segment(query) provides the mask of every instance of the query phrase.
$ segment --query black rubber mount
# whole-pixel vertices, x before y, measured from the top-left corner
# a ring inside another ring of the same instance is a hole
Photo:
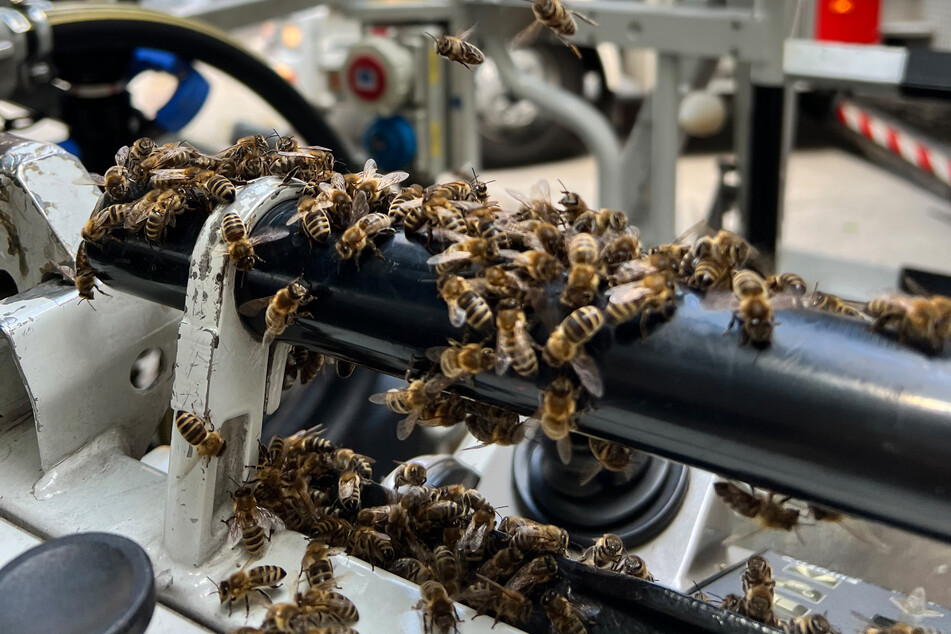
[[[0,631],[21,634],[137,634],[145,631],[151,619],[155,605],[155,593],[153,569],[147,554],[138,544],[120,535],[101,533],[83,533],[52,540],[26,551],[0,569]]]
[[[513,473],[517,498],[524,514],[532,519],[561,526],[568,530],[574,543],[585,546],[605,533],[618,534],[629,548],[644,543],[657,535],[673,520],[682,504],[687,490],[688,474],[686,467],[648,454],[637,452],[632,456],[634,467],[629,477],[622,473],[614,473],[604,470],[583,486],[580,482],[583,474],[595,461],[584,441],[575,441],[574,457],[568,465],[561,463],[554,443],[546,438],[538,442],[521,443],[514,452]]]

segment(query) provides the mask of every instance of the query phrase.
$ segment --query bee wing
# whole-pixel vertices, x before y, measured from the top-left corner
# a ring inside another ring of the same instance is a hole
[[[430,397],[434,397],[451,385],[457,381],[453,380],[443,375],[437,375],[437,376],[427,381],[424,388],[425,394]]]
[[[236,517],[232,516],[225,521],[228,528],[227,548],[230,549],[234,548],[240,541],[242,536],[242,531]]]
[[[377,187],[379,190],[385,189],[400,183],[410,177],[409,174],[403,171],[396,171],[385,175],[380,178]]]
[[[466,313],[458,304],[454,299],[453,301],[448,303],[450,324],[457,328],[461,328],[466,322]]]
[[[674,240],[673,244],[685,244],[705,235],[712,236],[716,234],[716,233],[709,225],[705,219],[699,221],[688,228]]]
[[[463,41],[467,40],[470,35],[474,32],[477,25],[474,25],[468,29],[457,35],[457,39],[463,40]]]
[[[122,146],[116,153],[114,158],[116,165],[121,166],[125,166],[129,158],[131,150],[130,146]]]
[[[571,462],[573,450],[572,445],[571,436],[570,434],[565,437],[557,441],[556,445],[559,457],[563,464],[567,464]]]
[[[404,440],[410,436],[420,416],[420,412],[414,412],[399,422],[397,426],[397,436],[400,441]]]
[[[596,460],[585,465],[579,473],[579,485],[584,486],[593,480],[601,471],[603,466]]]
[[[535,435],[538,429],[540,422],[539,418],[530,417],[518,426],[512,436],[513,444],[517,444],[525,440],[531,440]]]
[[[270,510],[262,507],[256,507],[253,513],[254,521],[263,529],[272,532],[280,531],[286,529],[283,520]]]
[[[368,158],[361,173],[362,177],[370,177],[378,172],[378,167],[376,161],[372,158]]]
[[[270,227],[253,236],[249,240],[252,245],[256,245],[263,244],[279,240],[285,237],[291,233],[286,227]]]
[[[400,204],[400,207],[404,209],[415,209],[421,207],[423,202],[423,197],[417,197],[404,202]]]
[[[54,265],[59,272],[68,280],[75,283],[75,273],[72,268],[61,264],[57,263],[51,261],[50,263]]]
[[[347,499],[353,496],[358,481],[357,478],[349,478],[346,480],[340,480],[338,489],[339,497],[342,499]]]
[[[105,179],[102,175],[95,173],[89,174],[90,180],[89,182],[84,179],[76,179],[78,180],[73,182],[76,184],[93,184],[101,187],[105,187]]]
[[[733,293],[728,291],[719,291],[715,292],[709,292],[700,300],[705,307],[715,310],[736,309],[739,303]]]
[[[180,180],[184,181],[189,179],[186,170],[182,168],[164,168],[151,171],[151,179],[153,182],[157,179],[169,180],[171,181]]]
[[[799,308],[803,306],[803,303],[800,297],[790,292],[785,292],[781,293],[778,293],[770,297],[770,305],[776,310]]]
[[[622,304],[638,300],[650,295],[651,291],[645,287],[638,281],[607,289],[605,293],[611,303]]]
[[[598,26],[598,23],[582,14],[574,10],[569,10],[569,13],[574,17],[584,22],[593,26]]]
[[[532,23],[516,35],[512,40],[512,48],[518,48],[526,45],[534,40],[538,33],[539,29],[542,25],[539,21],[535,20]]]
[[[495,370],[497,375],[503,375],[508,369],[511,363],[511,359],[506,351],[501,346],[497,344],[495,358]]]
[[[476,201],[456,200],[450,200],[449,204],[459,210],[466,212],[481,208],[484,206],[482,203]]]
[[[426,350],[426,357],[431,361],[438,364],[440,362],[443,351],[450,349],[446,346],[442,346],[440,347],[432,347]]]
[[[238,311],[240,315],[252,316],[256,314],[267,307],[271,300],[275,296],[270,296],[249,301],[239,306]]]
[[[332,149],[320,146],[299,146],[299,149],[313,152],[314,151],[321,152],[325,152],[332,153]]]
[[[524,194],[518,191],[511,189],[506,189],[507,194],[518,202],[526,206],[531,206],[532,202],[530,198]]]
[[[289,226],[299,221],[305,214],[300,211],[298,211],[290,217],[286,222],[286,226]]]
[[[330,179],[330,185],[328,186],[331,190],[335,188],[341,190],[346,190],[346,181],[343,175],[338,172],[334,172]],[[321,189],[324,190],[323,186],[327,183],[321,183]]]
[[[386,404],[387,395],[393,390],[387,392],[372,394],[368,399],[371,403],[378,404]]]
[[[531,197],[536,200],[540,200],[546,202],[550,202],[551,196],[549,182],[543,179],[536,182],[532,187],[530,191]]]
[[[430,257],[426,262],[431,265],[436,265],[465,260],[469,259],[471,256],[471,252],[458,250],[456,251],[446,251]]]
[[[526,348],[534,355],[533,341],[528,334],[527,329],[523,326],[516,328],[514,334],[516,347]]]
[[[570,362],[572,367],[578,376],[582,386],[594,397],[599,398],[603,396],[604,387],[602,378],[597,365],[592,357],[579,348],[576,355]]]
[[[369,213],[369,207],[365,192],[361,190],[357,192],[353,199],[353,202],[349,221],[352,223],[365,216]]]

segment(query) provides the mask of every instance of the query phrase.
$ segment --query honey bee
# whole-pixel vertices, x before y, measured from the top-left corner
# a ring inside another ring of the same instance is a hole
[[[600,254],[600,262],[611,272],[615,271],[623,263],[637,260],[641,255],[641,246],[639,232],[633,227],[622,232],[615,238],[603,247]]]
[[[545,592],[541,599],[541,604],[552,626],[553,631],[557,634],[586,634],[587,630],[580,614],[566,598],[552,589]]]
[[[149,216],[152,211],[159,203],[159,198],[164,192],[157,190],[151,190],[138,200],[133,203],[126,214],[124,219],[123,226],[131,232],[136,233],[143,229]]]
[[[394,477],[394,489],[399,489],[402,485],[419,486],[424,485],[427,479],[427,469],[422,465],[415,462],[408,462],[403,464],[398,468]]]
[[[226,579],[216,584],[213,580],[209,579],[216,587],[221,604],[228,602],[230,616],[234,602],[244,599],[246,607],[246,617],[249,613],[249,596],[251,592],[257,592],[264,597],[267,602],[271,604],[271,598],[261,589],[265,587],[278,588],[286,573],[282,568],[272,565],[265,565],[252,568],[246,572],[242,570],[233,574]]]
[[[501,549],[485,562],[478,570],[479,574],[499,582],[503,582],[509,578],[518,568],[524,560],[524,553],[510,544],[509,546]]]
[[[278,516],[271,511],[258,505],[252,487],[242,486],[231,495],[234,502],[234,513],[225,523],[229,528],[228,547],[232,548],[240,541],[250,555],[252,559],[258,559],[262,555],[273,532],[284,529],[284,523]]]
[[[346,226],[350,223],[353,212],[354,199],[347,190],[346,183],[343,175],[335,172],[331,177],[330,181],[318,183],[319,192],[313,193],[306,187],[302,192],[302,197],[297,213],[302,214],[304,210],[302,207],[307,206],[324,211],[330,221],[338,227]],[[308,205],[305,200],[316,196],[316,204]]]
[[[318,182],[325,173],[325,157],[320,153],[314,153],[307,151],[281,151],[275,150],[266,157],[262,159],[265,171],[269,174],[275,176],[282,176],[286,178],[298,178],[305,181]]]
[[[358,610],[351,600],[340,593],[320,588],[310,588],[306,593],[296,595],[296,602],[305,615],[303,619],[309,625],[319,625],[334,624],[343,625],[357,622],[359,618]]]
[[[184,211],[184,201],[176,191],[168,190],[160,194],[155,204],[151,206],[145,219],[144,232],[147,239],[156,243],[163,237],[168,226],[174,226],[174,217]]]
[[[916,344],[933,353],[939,352],[944,346],[946,338],[939,335],[938,325],[943,313],[932,300],[924,297],[904,296],[895,295],[876,298],[867,304],[866,311],[874,320],[871,326],[872,331],[880,332],[891,325],[897,333],[899,342]]]
[[[527,327],[527,320],[524,312],[515,300],[507,299],[499,302],[496,320],[497,331],[496,366],[496,374],[503,375],[510,365],[520,376],[534,376],[538,370],[538,362]]]
[[[366,161],[363,171],[355,175],[355,180],[352,194],[355,200],[357,192],[363,191],[366,197],[368,205],[375,210],[381,205],[389,205],[388,196],[392,187],[398,185],[410,176],[406,171],[396,171],[381,175],[377,170],[377,163],[371,158]]]
[[[763,585],[754,585],[747,590],[744,597],[741,613],[749,618],[772,627],[779,627],[779,621],[773,611],[774,592],[772,587]]]
[[[627,554],[618,559],[612,566],[611,569],[624,575],[634,577],[651,582],[655,581],[654,577],[650,574],[645,561],[637,555]]]
[[[479,344],[468,344],[464,345],[450,339],[450,347],[434,348],[427,350],[427,357],[434,361],[439,363],[442,374],[448,379],[459,380],[479,373],[492,371],[495,366],[495,353],[492,348],[484,347]]]
[[[259,234],[249,238],[246,225],[236,213],[228,212],[222,216],[220,231],[221,238],[227,246],[228,255],[238,271],[247,271],[252,269],[255,262],[261,259],[254,253],[254,246],[279,239],[286,235],[286,231],[278,228],[270,228]]]
[[[298,432],[286,438],[284,442],[289,455],[299,454],[322,453],[333,452],[337,448],[332,442],[322,437],[323,427],[319,425]]]
[[[109,219],[108,211],[114,207],[124,210],[128,209],[127,204],[120,204],[109,207],[93,214],[84,224],[81,230],[81,237],[84,242],[98,244],[106,237],[109,227],[108,223]]]
[[[395,552],[390,536],[376,531],[368,527],[357,527],[351,533],[349,539],[349,553],[364,560],[373,566],[378,565],[385,567],[395,559]]]
[[[720,609],[731,611],[739,614],[743,612],[744,608],[744,600],[742,596],[733,593],[725,595],[720,604]]]
[[[316,242],[320,243],[325,242],[330,238],[332,229],[330,219],[325,209],[321,208],[319,199],[311,197],[302,197],[298,204],[298,211],[286,222],[289,225],[299,221],[301,232],[308,237],[311,243]]]
[[[851,305],[845,300],[837,296],[815,290],[808,298],[808,306],[815,309],[859,318],[863,317],[863,313],[857,308]]]
[[[323,367],[325,360],[323,354],[300,347],[294,347],[295,352],[294,356],[299,370],[300,380],[301,384],[307,384],[319,374]]]
[[[435,574],[430,567],[421,560],[407,557],[398,559],[391,564],[389,571],[420,586],[427,581],[434,579]]]
[[[518,254],[512,258],[512,264],[526,273],[531,279],[541,282],[549,282],[558,280],[565,271],[561,261],[545,251],[529,250]]]
[[[451,61],[460,63],[468,69],[472,70],[471,66],[481,65],[485,59],[483,52],[470,42],[466,41],[475,29],[475,26],[456,36],[443,35],[436,37],[427,33],[434,41],[434,49],[437,54]]]
[[[59,264],[54,264],[64,277],[72,282],[76,287],[80,302],[84,300],[91,302],[94,298],[94,290],[98,290],[103,295],[110,296],[97,284],[96,279],[97,271],[90,265],[86,249],[85,240],[78,245],[75,257],[75,269]]]
[[[445,251],[429,258],[427,264],[434,265],[437,273],[441,275],[446,274],[462,263],[483,267],[490,265],[501,255],[509,252],[505,250],[500,250],[496,242],[482,238],[466,238],[462,234],[458,234],[459,241],[449,246]],[[514,250],[511,255],[515,256]]]
[[[604,209],[596,210],[588,209],[576,218],[572,225],[573,230],[580,232],[588,232],[600,238],[606,237],[606,234],[613,233],[617,238],[628,229],[626,214],[617,210]]]
[[[559,367],[566,362],[570,363],[577,374],[582,384],[592,395],[599,397],[603,395],[603,385],[600,374],[594,361],[584,350],[583,346],[595,336],[605,323],[604,314],[595,306],[584,306],[571,312],[551,333],[542,351],[542,356],[546,363],[553,367]]]
[[[785,634],[841,634],[838,630],[831,625],[826,617],[814,613],[799,617],[791,621],[781,623],[780,627]]]
[[[852,613],[863,621],[867,623],[866,627],[862,630],[861,634],[943,634],[937,629],[911,625],[901,622],[894,622],[889,625],[878,625],[869,619],[854,612]]]
[[[338,500],[341,507],[348,511],[353,512],[357,510],[360,505],[361,489],[362,484],[360,476],[354,470],[348,470],[341,473],[338,483]]]
[[[537,586],[547,583],[556,577],[558,573],[558,564],[554,557],[548,553],[532,560],[520,568],[504,586],[509,589],[515,590],[525,595],[531,595]]]
[[[304,613],[296,603],[274,603],[268,609],[263,624],[268,631],[287,632],[294,632],[301,616]]]
[[[443,585],[436,580],[427,580],[420,587],[421,598],[415,606],[416,610],[423,609],[424,634],[429,634],[434,631],[444,634],[451,629],[458,632],[457,624],[461,622],[454,603]]]
[[[731,272],[730,264],[725,258],[716,253],[701,258],[697,261],[692,274],[687,281],[687,285],[691,288],[704,292],[723,289],[729,284]]]
[[[436,578],[449,592],[451,595],[455,595],[459,590],[460,568],[459,563],[453,551],[448,547],[444,545],[438,545],[433,552],[432,568]]]
[[[590,451],[597,461],[580,474],[580,482],[582,486],[591,481],[603,469],[613,473],[621,473],[625,479],[629,479],[633,476],[637,463],[634,457],[633,450],[623,445],[595,438],[590,436],[588,440]]]
[[[561,301],[562,305],[573,308],[590,304],[594,301],[600,281],[597,265],[598,259],[598,247],[595,238],[589,233],[580,233],[571,238],[568,247],[568,258],[571,265],[568,274],[568,278],[561,295]]]
[[[520,526],[515,529],[511,539],[511,545],[524,553],[549,553],[562,555],[567,552],[570,538],[567,531],[557,526],[534,523]]]
[[[358,259],[363,250],[369,246],[379,257],[384,257],[373,241],[374,237],[390,227],[390,218],[382,213],[368,213],[367,200],[362,189],[354,197],[353,210],[354,224],[345,230],[335,246],[337,253],[341,260],[353,259],[359,268]]]
[[[595,541],[595,543],[584,551],[579,561],[584,562],[591,560],[595,567],[603,567],[607,565],[616,563],[624,554],[624,547],[623,542],[620,537],[614,534],[606,533]]]
[[[739,301],[739,307],[734,311],[727,329],[728,333],[738,321],[742,324],[742,332],[741,345],[751,342],[755,345],[764,346],[769,344],[774,323],[774,310],[769,298],[768,288],[765,281],[758,274],[751,270],[743,270],[733,273],[733,290],[735,298]]]
[[[495,527],[495,515],[491,509],[480,509],[474,513],[465,532],[457,545],[458,551],[466,561],[480,561],[484,558],[485,548]]]
[[[392,225],[395,226],[403,221],[409,210],[404,206],[408,203],[423,196],[423,187],[417,183],[404,188],[391,200],[387,214],[391,219]]]
[[[558,226],[562,223],[561,213],[551,204],[550,188],[547,181],[541,180],[532,186],[529,196],[510,189],[506,190],[509,195],[521,204],[519,215],[522,219],[533,218]]]
[[[262,308],[266,307],[265,319],[266,331],[262,338],[262,343],[268,347],[275,337],[281,335],[296,317],[306,316],[308,314],[299,312],[300,307],[308,303],[313,299],[306,287],[301,284],[299,280],[294,280],[284,288],[279,290],[275,295],[250,301],[239,307],[239,313],[246,315],[253,315],[259,312]]]
[[[790,530],[799,524],[801,514],[798,509],[790,508],[783,505],[791,498],[786,497],[775,500],[777,494],[767,491],[762,495],[757,494],[755,489],[748,493],[736,485],[730,482],[716,482],[714,486],[715,493],[735,512],[740,515],[758,520],[763,528]]]
[[[352,527],[350,523],[343,519],[331,515],[323,514],[319,514],[311,529],[311,536],[315,539],[324,542],[330,546],[343,547],[349,544],[352,531]]]
[[[495,615],[494,625],[501,620],[517,626],[528,621],[531,616],[533,607],[531,601],[520,592],[506,588],[482,575],[477,575],[479,579],[477,583],[465,589],[460,597],[461,601],[465,602],[476,610],[479,615],[490,613]]]
[[[791,293],[797,296],[801,296],[805,294],[807,290],[806,282],[798,275],[793,273],[784,273],[777,275],[772,275],[766,278],[766,283],[771,296],[780,293]]]
[[[517,444],[524,440],[530,430],[530,426],[523,425],[517,413],[502,408],[480,404],[475,404],[475,410],[467,413],[464,419],[468,432],[485,446],[493,444],[501,446],[508,446]]]
[[[576,33],[577,25],[573,18],[577,18],[596,27],[597,23],[577,12],[566,7],[561,0],[533,0],[532,9],[536,20],[514,38],[514,45],[519,46],[529,42],[537,33],[538,29],[542,26],[549,28],[555,35],[559,39],[574,52],[579,59],[581,58],[580,50],[567,39]]]
[[[304,575],[311,587],[318,588],[327,587],[333,583],[334,569],[330,559],[331,549],[324,543],[318,540],[311,540],[308,545],[301,563],[301,571],[300,575]]]
[[[577,414],[577,408],[576,401],[579,391],[568,377],[561,376],[552,381],[541,396],[541,406],[526,424],[533,424],[533,421],[538,421],[544,434],[556,442],[559,456],[563,463],[567,464],[571,461],[572,453],[572,445],[570,435],[570,431],[576,427],[575,419]]]
[[[124,165],[116,165],[109,168],[103,176],[93,175],[93,181],[101,187],[103,187],[113,203],[126,203],[134,200],[141,195],[141,187],[133,180],[131,172]]]
[[[769,563],[761,556],[757,555],[753,555],[747,561],[745,569],[741,579],[743,592],[746,593],[752,586],[759,585],[767,586],[771,588],[775,588],[775,581],[772,577],[772,569]]]
[[[219,431],[214,430],[213,426],[194,415],[183,411],[178,414],[175,421],[176,426],[183,439],[191,446],[196,448],[198,455],[209,458],[220,456],[225,449],[226,444]]]
[[[408,414],[407,418],[399,422],[397,429],[397,435],[400,440],[407,438],[412,432],[418,420],[423,416],[425,407],[432,402],[446,384],[436,379],[428,381],[421,379],[414,379],[406,388],[398,389],[391,389],[384,393],[373,394],[369,398],[370,402],[377,404],[382,404],[395,413]]]

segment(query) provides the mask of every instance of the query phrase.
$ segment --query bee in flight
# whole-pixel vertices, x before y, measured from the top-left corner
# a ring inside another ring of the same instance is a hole
[[[552,30],[556,37],[567,46],[581,59],[581,54],[578,48],[567,39],[575,34],[578,29],[574,17],[594,26],[598,26],[596,22],[573,10],[569,9],[559,0],[533,0],[532,10],[536,20],[515,37],[514,43],[516,47],[527,43],[534,37],[541,26],[545,26]]]
[[[427,33],[434,41],[434,49],[437,54],[451,61],[458,62],[471,71],[471,66],[481,65],[485,59],[483,52],[470,42],[466,41],[474,30],[474,26],[457,36],[442,35],[437,37]]]

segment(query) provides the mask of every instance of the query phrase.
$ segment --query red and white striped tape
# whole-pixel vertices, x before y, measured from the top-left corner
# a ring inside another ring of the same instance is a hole
[[[869,139],[884,148],[901,157],[907,162],[934,176],[946,184],[951,185],[951,157],[921,137],[910,133],[888,121],[872,114],[851,102],[842,100],[837,103],[836,113],[839,120],[851,130]]]

